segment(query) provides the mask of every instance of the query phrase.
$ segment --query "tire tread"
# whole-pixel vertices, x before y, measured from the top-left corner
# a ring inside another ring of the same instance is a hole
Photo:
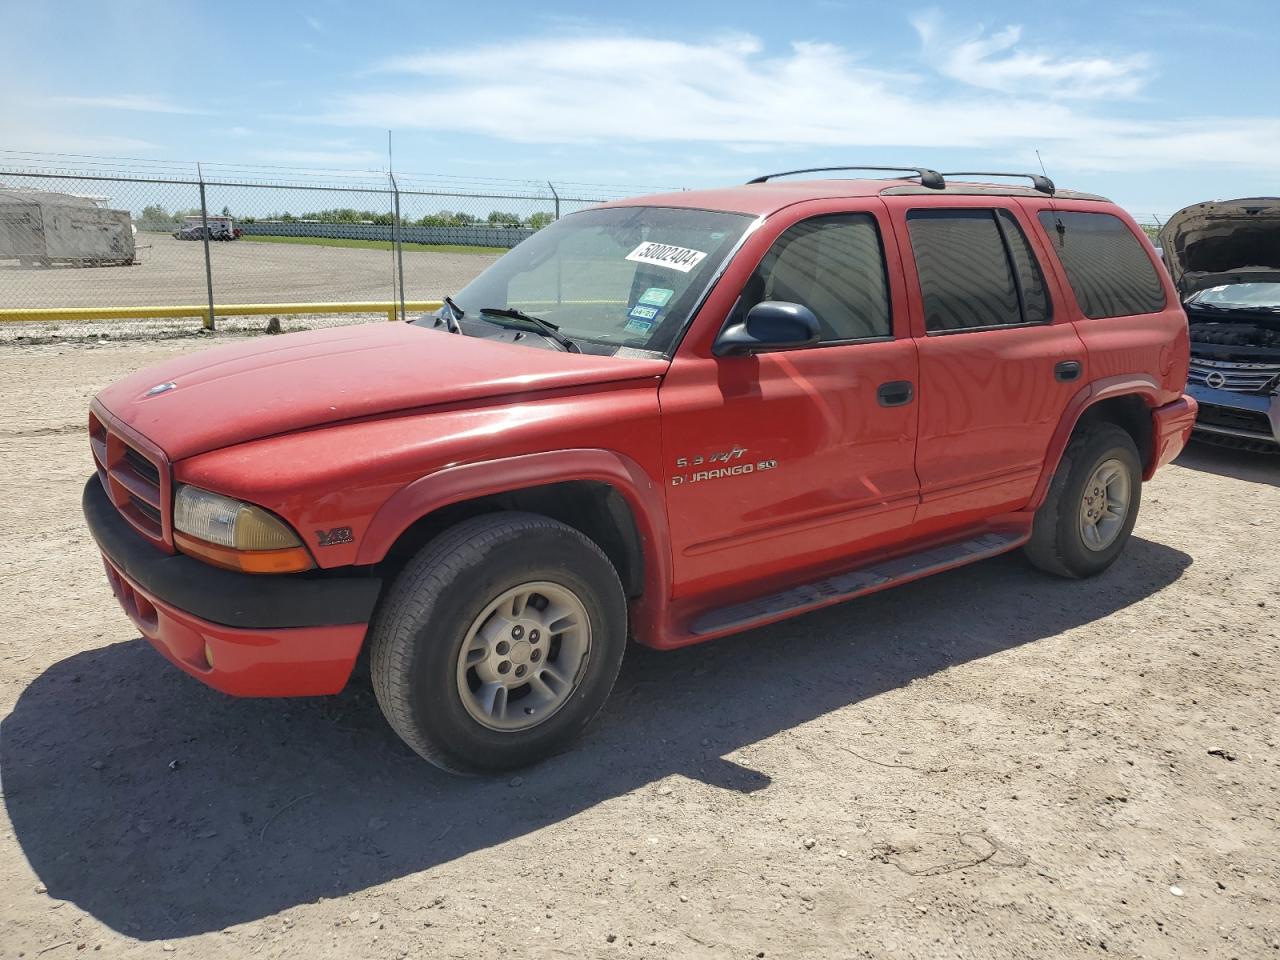
[[[1109,421],[1101,421],[1077,429],[1063,453],[1053,477],[1044,502],[1035,515],[1031,537],[1023,547],[1024,554],[1033,565],[1044,572],[1067,579],[1079,579],[1093,572],[1079,569],[1064,552],[1063,517],[1062,510],[1067,489],[1073,478],[1075,465],[1083,459],[1092,446],[1102,447],[1108,442],[1138,454],[1131,435],[1119,425]],[[1136,514],[1140,500],[1141,476],[1135,476],[1130,509]]]
[[[414,654],[414,626],[429,621],[436,599],[466,571],[478,567],[492,549],[535,531],[544,530],[571,535],[598,557],[602,567],[611,573],[620,595],[622,584],[602,548],[579,531],[551,518],[537,514],[513,511],[485,515],[463,521],[441,533],[418,552],[400,573],[370,624],[370,674],[375,697],[393,730],[418,754],[438,767],[456,773],[471,773],[473,769],[459,765],[444,745],[435,741],[414,722],[412,709],[411,664]],[[609,678],[610,688],[617,676]]]

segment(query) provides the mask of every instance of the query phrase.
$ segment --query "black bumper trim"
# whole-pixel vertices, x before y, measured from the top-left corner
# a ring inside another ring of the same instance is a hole
[[[243,629],[276,629],[343,625],[369,622],[383,582],[377,577],[334,577],[309,573],[289,575],[254,575],[221,569],[184,555],[163,553],[137,533],[110,501],[96,476],[90,478],[83,492],[82,505],[91,534],[101,550],[119,570],[151,596],[182,611],[212,623]]]

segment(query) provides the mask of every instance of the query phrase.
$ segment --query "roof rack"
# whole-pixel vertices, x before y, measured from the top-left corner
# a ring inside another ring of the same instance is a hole
[[[835,166],[837,167],[809,168],[769,174],[760,176],[748,181],[748,184],[764,183],[774,178],[806,173],[828,172],[854,170],[867,170],[900,172],[911,171],[919,178],[922,185],[932,189],[944,189],[946,185],[943,175],[932,169],[919,167],[863,166]]]
[[[1023,173],[995,172],[977,172],[973,171],[959,172],[952,171],[939,175],[945,177],[965,177],[976,176],[987,177],[991,176],[1024,178],[1029,179],[1036,191],[1052,196],[1056,192],[1056,188],[1052,180],[1046,176]]]

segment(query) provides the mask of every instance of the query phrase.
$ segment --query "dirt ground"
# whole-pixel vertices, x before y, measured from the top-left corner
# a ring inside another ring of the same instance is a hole
[[[1195,446],[1147,487],[1134,539],[1113,569],[1089,583],[1048,579],[1011,555],[741,636],[671,654],[632,650],[606,712],[576,750],[513,778],[452,779],[416,759],[390,732],[363,684],[333,699],[233,701],[171,669],[135,632],[112,598],[78,512],[80,489],[91,468],[84,430],[86,401],[110,380],[194,344],[0,347],[0,484],[8,507],[0,549],[0,778],[0,957],[531,957],[1280,958],[1280,461]]]
[[[241,241],[210,243],[215,302],[223,304],[392,300],[392,252],[387,250]],[[164,234],[139,233],[137,263],[133,266],[85,268],[59,267],[22,267],[15,261],[0,261],[0,308],[118,306],[202,304],[207,301],[203,242],[181,241]],[[483,254],[431,252],[407,248],[403,252],[406,299],[433,300],[456,291],[498,257]]]

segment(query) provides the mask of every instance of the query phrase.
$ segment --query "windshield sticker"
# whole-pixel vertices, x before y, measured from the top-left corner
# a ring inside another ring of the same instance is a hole
[[[689,272],[705,258],[707,253],[687,248],[647,241],[638,245],[625,259],[631,261],[665,267],[684,273]]]
[[[628,315],[630,319],[644,321],[648,323],[655,321],[660,312],[660,308],[649,306],[643,306],[639,305],[631,309]]]
[[[650,287],[641,295],[638,301],[639,304],[660,307],[665,307],[670,300],[674,291],[666,288]]]
[[[624,326],[625,332],[640,334],[647,334],[657,321],[662,312],[661,308],[649,306],[637,305],[631,309],[628,315],[628,320]]]

